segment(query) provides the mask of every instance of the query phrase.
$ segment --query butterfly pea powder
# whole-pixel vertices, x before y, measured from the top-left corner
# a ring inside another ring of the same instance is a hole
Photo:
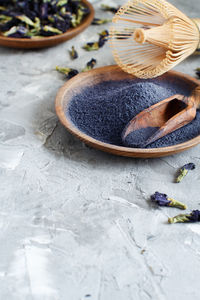
[[[133,147],[141,147],[134,135],[128,137],[123,144],[122,139],[122,132],[129,121],[139,113],[150,106],[164,99],[176,94],[190,95],[191,91],[194,87],[179,79],[172,80],[168,78],[166,80],[160,81],[159,79],[139,80],[134,80],[108,81],[102,82],[94,86],[84,88],[81,92],[73,97],[66,113],[74,124],[84,133],[95,139],[103,142],[120,146]],[[196,117],[192,122],[160,139],[147,146],[147,148],[154,148],[170,146],[185,142],[199,135],[200,133],[200,113],[198,110]],[[137,137],[137,138],[141,140],[141,133]]]

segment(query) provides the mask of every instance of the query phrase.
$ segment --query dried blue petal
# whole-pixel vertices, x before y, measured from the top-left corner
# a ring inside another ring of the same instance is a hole
[[[180,183],[185,176],[187,175],[188,171],[196,169],[195,168],[195,164],[193,163],[190,163],[186,164],[182,167],[180,168],[179,173],[180,173],[176,180],[177,183]]]
[[[99,48],[103,47],[106,42],[107,41],[103,38],[100,38],[98,42]]]
[[[107,30],[105,30],[100,33],[99,34],[99,40],[95,42],[90,42],[84,45],[83,48],[88,51],[93,51],[97,50],[102,47],[103,47],[103,46],[107,40],[109,34]]]
[[[60,0],[57,2],[57,6],[62,6],[67,4],[68,2],[68,0]]]
[[[77,58],[78,58],[78,54],[77,51],[76,51],[74,46],[73,45],[70,51],[69,49],[70,56],[72,60],[73,58],[73,60]]]
[[[85,13],[84,9],[79,8],[77,13],[76,16],[76,25],[79,25],[80,24],[82,20],[84,15],[85,15]]]
[[[196,74],[200,79],[200,68],[197,68],[196,70]]]
[[[6,9],[6,7],[2,6],[0,6],[0,12],[3,11],[7,10]],[[1,1],[0,3],[1,5]]]
[[[76,69],[69,68],[65,68],[56,66],[56,70],[61,73],[66,75],[67,79],[69,79],[75,76],[79,73]]]
[[[56,34],[60,34],[63,32],[58,29],[48,25],[46,25],[41,29],[44,31],[49,33],[49,31],[52,35],[52,33]]]
[[[86,65],[86,67],[81,71],[83,72],[88,71],[92,69],[93,69],[97,62],[96,59],[92,58]]]
[[[4,32],[9,30],[11,27],[15,26],[15,22],[12,18],[12,17],[4,15],[0,15],[0,31]]]
[[[198,210],[194,210],[189,214],[181,214],[174,217],[168,219],[168,221],[170,224],[177,223],[189,223],[200,222],[200,211]]]
[[[103,30],[100,34],[99,32],[99,36],[103,38],[103,37],[106,38],[110,35],[109,34],[108,30]]]
[[[92,24],[93,25],[100,25],[108,23],[112,21],[111,19],[104,19],[94,18]]]
[[[157,192],[155,192],[151,197],[151,201],[155,203],[160,206],[163,206],[174,207],[182,209],[186,209],[187,207],[186,205],[172,198],[170,198],[165,194]]]
[[[3,36],[13,37],[20,38],[25,37],[28,31],[27,28],[26,28],[22,26],[13,26],[12,28],[7,31],[3,33],[5,35]]]
[[[200,220],[200,211],[198,210],[193,210],[191,214],[190,215],[189,220],[190,218],[190,222],[199,222]]]
[[[48,10],[49,6],[48,8],[49,4],[46,2],[44,3],[42,3],[40,7],[40,18],[43,19],[47,18],[48,14]]]
[[[24,15],[20,15],[15,17],[24,23],[33,27],[35,27],[35,25],[33,21],[28,17]]]
[[[160,206],[169,206],[170,202],[168,199],[168,196],[165,194],[157,192],[155,192],[152,196],[151,194],[151,198],[152,202],[154,202]]]
[[[108,11],[114,13],[115,13],[119,10],[120,6],[116,8],[117,7],[112,7],[108,5],[102,4],[101,7],[104,11]]]
[[[85,50],[90,51],[95,51],[99,49],[100,48],[99,43],[100,42],[88,42],[90,43],[86,43],[83,47]]]
[[[190,170],[194,170],[195,168],[195,164],[193,163],[187,163],[189,164],[185,164],[182,168],[187,169],[189,171]]]
[[[73,69],[68,73],[67,78],[69,79],[75,76],[79,73],[76,69]]]
[[[99,35],[99,43],[98,41],[99,47],[103,47],[104,45],[107,41],[109,34],[107,30],[102,31]]]

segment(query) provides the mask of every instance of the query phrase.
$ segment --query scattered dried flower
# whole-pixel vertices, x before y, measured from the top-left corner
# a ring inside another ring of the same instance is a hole
[[[104,19],[94,18],[93,23],[92,21],[92,25],[100,25],[108,23],[112,21],[111,19]]]
[[[196,74],[200,79],[200,68],[197,68],[196,70]]]
[[[76,69],[69,68],[65,68],[56,66],[56,70],[61,73],[66,75],[67,79],[69,79],[73,77],[79,73]]]
[[[195,164],[193,163],[190,163],[186,164],[182,167],[180,168],[179,173],[180,173],[176,180],[177,183],[180,183],[185,176],[187,175],[188,171],[196,169],[195,168]]]
[[[93,69],[97,62],[95,58],[94,60],[93,57],[86,65],[86,67],[81,71],[84,72],[88,71],[92,69]]]
[[[103,30],[100,34],[99,32],[99,40],[96,42],[92,42],[86,43],[83,47],[85,50],[90,51],[95,51],[102,47],[103,47],[107,40],[109,34],[107,30]]]
[[[114,13],[116,13],[120,7],[120,6],[116,8],[117,7],[112,7],[108,5],[102,4],[101,7],[104,11],[108,11]]]
[[[90,51],[95,51],[99,49],[100,47],[99,48],[99,43],[97,42],[88,42],[90,43],[86,43],[83,47],[85,50]]]
[[[156,192],[151,196],[152,203],[153,202],[159,205],[159,206],[163,206],[174,207],[182,209],[186,209],[187,207],[186,205],[178,201],[168,197],[167,195],[162,193]]]
[[[200,222],[200,211],[198,210],[194,210],[189,214],[181,214],[174,217],[168,219],[168,221],[170,224],[177,223],[187,223]]]
[[[73,58],[73,60],[77,58],[78,58],[78,54],[77,51],[76,51],[74,46],[73,45],[70,51],[69,49],[69,53],[72,60]]]

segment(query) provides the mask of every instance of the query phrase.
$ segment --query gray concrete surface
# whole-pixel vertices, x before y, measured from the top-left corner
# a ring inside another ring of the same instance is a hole
[[[200,174],[200,146],[181,154],[165,158],[146,160],[115,157],[89,148],[68,133],[58,122],[54,109],[54,99],[57,91],[65,81],[61,75],[54,71],[55,65],[61,65],[82,68],[92,56],[98,60],[98,67],[114,63],[108,45],[97,52],[88,53],[80,48],[87,39],[93,40],[98,32],[108,26],[93,27],[74,39],[54,48],[34,51],[25,51],[0,48],[0,71],[1,81],[0,96],[0,299],[7,300],[147,300],[177,300],[200,299],[199,285],[200,267],[200,224],[167,225],[167,217],[180,213],[177,209],[156,209],[149,204],[149,196],[157,190],[164,192],[188,204],[190,209],[200,209]],[[190,16],[200,16],[199,0],[173,0],[172,2]],[[194,162],[197,167],[180,185],[173,183],[177,169],[187,162]],[[190,57],[176,69],[194,76],[194,69],[200,65],[200,58]],[[68,49],[75,44],[81,56],[79,60],[71,62],[68,56]],[[100,1],[96,1],[97,16],[112,16],[99,11]]]

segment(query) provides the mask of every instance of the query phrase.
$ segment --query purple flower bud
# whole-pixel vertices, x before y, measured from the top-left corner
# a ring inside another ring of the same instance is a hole
[[[175,207],[182,209],[186,209],[187,208],[186,205],[178,201],[168,197],[167,195],[162,193],[156,192],[151,196],[152,203],[153,202],[157,204],[160,206],[164,206]]]
[[[193,163],[190,163],[186,164],[182,167],[180,168],[179,173],[180,173],[176,180],[177,183],[180,183],[185,176],[187,175],[188,171],[196,169],[195,168],[195,164]]]
[[[200,211],[198,210],[193,210],[189,217],[190,222],[199,222],[200,220]]]
[[[200,79],[200,68],[197,68],[196,70],[196,74]]]
[[[40,15],[41,19],[43,19],[47,18],[48,14],[48,3],[46,2],[47,3],[43,3],[40,8]]]
[[[152,202],[154,202],[160,206],[169,206],[170,202],[168,199],[168,196],[165,194],[157,192],[155,192],[151,197]]]
[[[67,78],[70,79],[75,76],[79,73],[77,70],[73,69],[68,73]]]
[[[200,211],[198,210],[194,210],[189,214],[181,214],[174,217],[168,219],[168,221],[170,224],[179,223],[187,223],[200,222]]]

